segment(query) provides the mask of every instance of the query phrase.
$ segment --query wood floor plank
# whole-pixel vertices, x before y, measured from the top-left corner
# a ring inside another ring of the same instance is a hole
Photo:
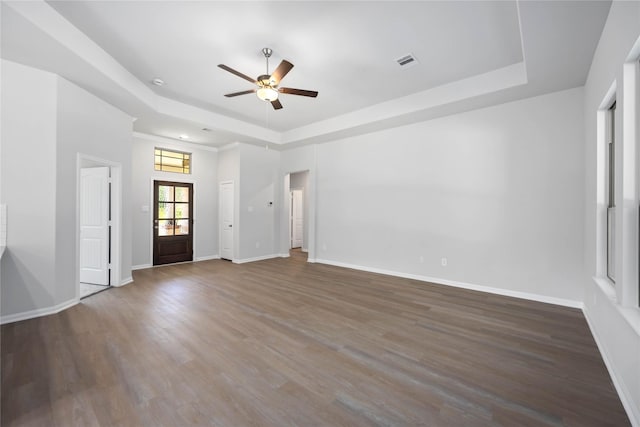
[[[626,426],[630,425],[583,315],[579,310],[308,262],[299,250],[290,257],[239,265],[219,260],[166,266],[134,272],[134,284],[93,295],[72,308],[58,314],[2,326],[2,426],[412,426]]]

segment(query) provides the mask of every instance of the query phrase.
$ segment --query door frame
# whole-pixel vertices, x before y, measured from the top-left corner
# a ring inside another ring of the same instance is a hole
[[[78,153],[76,160],[76,197],[75,222],[76,236],[75,277],[76,287],[75,300],[80,301],[80,219],[81,197],[81,169],[89,167],[109,167],[110,173],[110,214],[111,240],[109,251],[111,262],[108,263],[110,271],[110,286],[121,286],[121,264],[122,242],[121,236],[122,222],[122,166],[120,163],[111,161],[82,153]]]
[[[186,261],[189,262],[193,262],[197,260],[197,227],[195,226],[197,217],[196,190],[196,184],[195,180],[176,176],[177,177],[155,174],[150,177],[149,187],[148,220],[149,230],[152,230],[154,217],[154,181],[162,181],[182,183],[191,184],[193,197],[192,203],[193,215],[193,220],[192,224],[193,230],[193,254],[192,261]],[[149,235],[149,258],[148,267],[161,267],[169,264],[153,265],[154,247],[154,238],[153,231],[151,231]]]
[[[303,250],[305,244],[304,233],[305,222],[306,220],[304,213],[305,206],[304,199],[306,196],[304,188],[295,187],[290,187],[289,196],[289,233],[290,237],[289,242],[289,249],[293,249],[293,238],[294,232],[293,217],[294,199],[293,194],[296,190],[302,193],[302,201],[301,201],[303,209],[302,208],[303,219],[302,242],[300,249]]]

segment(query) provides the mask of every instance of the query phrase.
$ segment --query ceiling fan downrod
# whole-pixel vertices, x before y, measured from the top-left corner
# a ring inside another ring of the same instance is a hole
[[[272,49],[266,47],[262,49],[262,52],[266,59],[266,74],[269,75],[269,59],[272,54]]]

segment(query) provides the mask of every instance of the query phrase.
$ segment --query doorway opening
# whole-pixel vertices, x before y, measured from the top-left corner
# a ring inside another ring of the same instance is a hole
[[[193,183],[162,181],[154,181],[153,253],[153,265],[160,265],[172,263],[193,261]]]
[[[309,235],[308,207],[309,205],[309,171],[303,171],[288,174],[285,178],[285,191],[288,201],[287,240],[288,254],[297,258],[307,258]]]
[[[76,214],[77,230],[76,251],[77,279],[76,298],[81,299],[118,285],[117,281],[120,276],[120,237],[121,207],[121,191],[120,186],[121,168],[119,164],[85,155],[78,154],[77,165],[77,183]]]

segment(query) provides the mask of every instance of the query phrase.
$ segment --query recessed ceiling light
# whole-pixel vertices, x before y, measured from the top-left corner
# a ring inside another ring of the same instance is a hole
[[[152,81],[153,84],[157,86],[163,86],[165,83],[162,79],[158,78],[154,78]]]
[[[209,132],[212,130],[209,128],[205,128],[207,127],[203,128],[202,127],[202,131]]]
[[[188,139],[189,138],[188,135],[182,134],[180,136],[179,134],[179,139],[184,140]]]

